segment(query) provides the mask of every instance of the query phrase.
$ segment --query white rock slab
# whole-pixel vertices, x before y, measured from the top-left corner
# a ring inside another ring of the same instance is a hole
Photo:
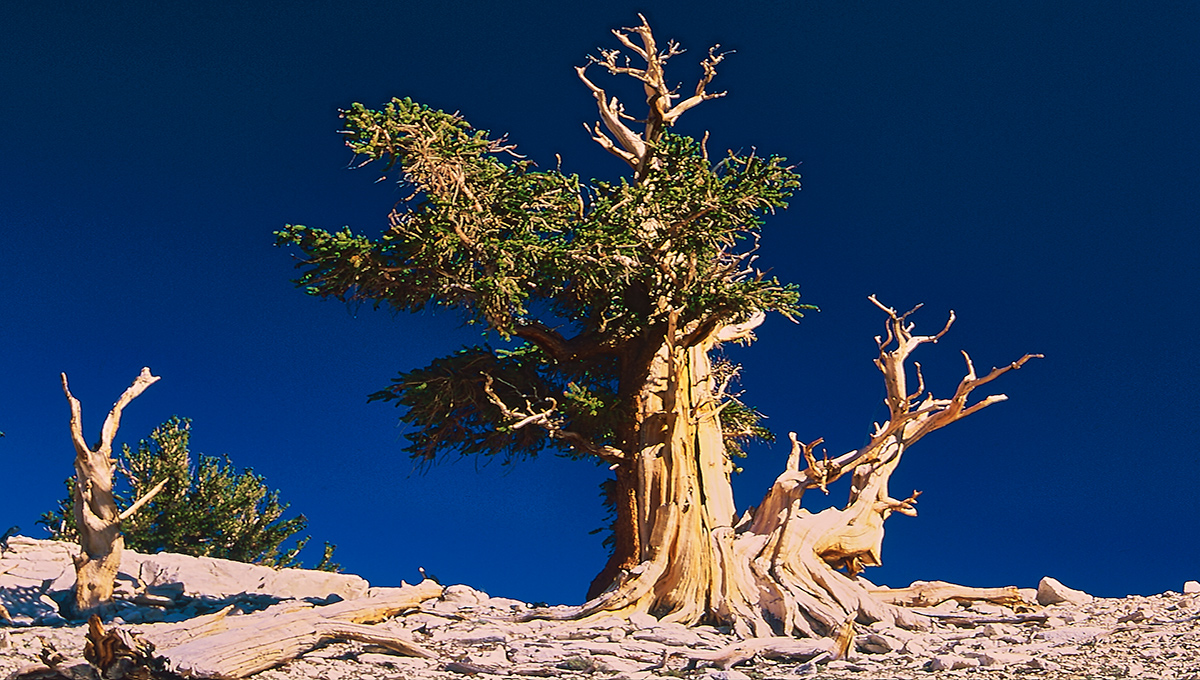
[[[633,672],[641,670],[645,667],[645,663],[634,660],[628,659],[613,655],[597,654],[591,657],[594,664],[594,670],[601,673],[610,673]]]
[[[280,598],[327,598],[333,594],[346,600],[365,595],[370,584],[358,576],[300,569],[279,569],[214,558],[205,558],[166,553],[147,555],[128,549],[123,551],[118,580],[136,587],[182,585],[181,593],[193,597],[223,599],[244,593]],[[5,576],[49,583],[43,592],[50,593],[71,590],[75,585],[75,576],[72,558],[79,548],[71,543],[14,536],[9,539],[8,547],[0,558],[0,580]]]
[[[489,599],[488,595],[469,586],[461,584],[446,586],[441,597],[443,601],[455,603],[461,605],[477,605]]]
[[[365,596],[369,588],[367,581],[355,575],[297,569],[279,569],[222,559],[165,553],[146,555],[127,550],[122,553],[121,572],[133,576],[146,586],[162,586],[170,584],[182,584],[184,594],[190,597],[224,599],[242,594],[261,595],[283,599],[326,598],[336,596],[347,600]]]
[[[641,612],[636,612],[628,615],[628,621],[631,626],[636,629],[642,629],[654,627],[659,625],[659,620],[649,614]]]
[[[856,645],[858,649],[867,653],[881,654],[895,651],[899,651],[904,648],[905,642],[889,636],[876,633],[869,633],[856,639]]]
[[[1028,664],[1034,657],[1029,655],[993,650],[989,650],[984,652],[966,653],[963,655],[978,659],[981,666],[1003,666],[1017,664]]]
[[[695,646],[704,642],[700,635],[679,624],[661,624],[648,630],[640,630],[631,634],[633,639],[655,642],[667,645],[678,646]]]
[[[1109,631],[1103,628],[1077,626],[1079,627],[1065,627],[1042,631],[1035,634],[1033,639],[1042,640],[1055,644],[1078,644],[1089,641]]]
[[[980,665],[980,660],[973,658],[950,654],[942,654],[934,657],[928,664],[927,668],[932,671],[936,671],[953,670],[976,667]]]
[[[1085,592],[1067,587],[1054,578],[1047,576],[1040,580],[1037,592],[1037,603],[1044,606],[1062,603],[1067,603],[1079,605],[1091,602],[1094,598]]]

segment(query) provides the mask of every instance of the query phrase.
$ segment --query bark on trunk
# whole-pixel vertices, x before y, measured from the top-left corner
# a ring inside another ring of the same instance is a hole
[[[967,373],[950,399],[936,399],[926,391],[917,365],[918,388],[909,393],[905,363],[918,345],[935,342],[949,329],[954,316],[936,336],[913,336],[907,313],[901,315],[872,299],[888,316],[886,337],[877,339],[880,354],[875,363],[884,375],[890,419],[877,427],[868,445],[834,459],[817,460],[813,452],[821,440],[804,445],[792,434],[793,447],[787,465],[759,506],[737,521],[730,480],[732,465],[727,454],[718,414],[721,399],[712,377],[709,352],[718,341],[747,336],[750,329],[722,329],[690,347],[671,342],[685,333],[673,333],[655,358],[640,400],[641,442],[632,465],[634,511],[640,549],[638,565],[620,570],[607,590],[568,615],[648,612],[668,622],[727,624],[742,636],[844,636],[854,623],[883,621],[909,628],[924,627],[926,619],[870,591],[875,587],[857,575],[864,567],[880,565],[884,521],[894,512],[915,516],[916,492],[902,501],[889,495],[888,481],[908,446],[932,431],[1006,398],[997,394],[967,406],[970,391],[1037,355],[1028,355],[979,379],[967,356]],[[800,507],[804,490],[826,487],[848,472],[853,476],[847,505],[814,514]]]
[[[118,429],[123,408],[160,378],[151,374],[149,368],[144,368],[133,383],[116,401],[103,424],[100,441],[93,450],[86,443],[82,429],[81,403],[70,392],[65,372],[61,377],[63,389],[71,409],[70,430],[75,450],[74,518],[79,532],[80,552],[74,559],[77,578],[75,597],[76,608],[82,613],[112,600],[115,577],[120,564],[124,541],[120,531],[121,521],[134,513],[161,491],[166,482],[161,482],[124,512],[119,512],[113,493],[113,474],[115,462],[112,456],[112,442]]]
[[[613,546],[611,555],[605,566],[590,584],[586,596],[588,600],[594,599],[607,589],[623,571],[627,571],[637,565],[640,560],[640,550],[637,523],[637,489],[636,478],[629,466],[619,466],[614,470],[615,474],[608,500],[614,509],[615,518],[613,526]]]
[[[867,445],[833,460],[817,461],[812,453],[821,440],[803,446],[792,434],[793,450],[787,465],[757,509],[736,525],[727,458],[718,415],[720,396],[715,393],[707,353],[716,342],[748,334],[749,328],[715,329],[716,315],[683,330],[670,321],[665,343],[647,342],[648,350],[658,350],[638,397],[637,436],[623,437],[624,450],[603,459],[615,465],[622,503],[618,505],[618,549],[592,588],[615,576],[611,586],[571,614],[647,611],[670,621],[693,623],[707,619],[732,625],[742,635],[837,635],[840,648],[847,645],[854,621],[886,620],[909,626],[923,625],[919,617],[874,597],[857,574],[863,567],[879,565],[884,522],[892,512],[915,515],[916,492],[903,501],[890,497],[887,482],[907,447],[929,432],[1005,398],[997,394],[967,407],[971,390],[1024,363],[1032,354],[978,379],[967,356],[967,372],[950,400],[924,396],[923,380],[914,393],[908,393],[905,361],[919,344],[934,343],[948,330],[954,316],[936,336],[913,336],[907,317],[871,299],[888,317],[886,339],[877,338],[880,353],[876,363],[886,379],[890,420],[878,427]],[[640,26],[614,32],[623,45],[647,65],[642,69],[621,60],[619,50],[607,50],[591,60],[614,74],[629,75],[643,83],[648,109],[642,134],[628,127],[620,103],[587,77],[585,67],[576,69],[581,80],[595,96],[601,121],[591,129],[594,141],[629,164],[640,182],[654,162],[653,145],[684,111],[721,94],[706,91],[723,56],[710,50],[694,95],[677,102],[677,90],[664,79],[663,62],[679,52],[673,43],[661,52],[644,17]],[[805,489],[822,489],[846,473],[853,473],[848,505],[812,514],[799,506]],[[497,404],[521,425],[545,415],[512,413],[496,398]],[[621,384],[623,395],[639,385]]]

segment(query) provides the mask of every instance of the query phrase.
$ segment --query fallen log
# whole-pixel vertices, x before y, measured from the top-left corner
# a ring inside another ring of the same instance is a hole
[[[423,601],[440,596],[443,588],[434,581],[426,580],[416,585],[406,585],[380,594],[317,607],[297,602],[285,602],[257,613],[233,616],[231,607],[216,613],[176,623],[142,625],[125,630],[113,629],[105,632],[96,617],[90,622],[86,655],[91,664],[100,670],[101,676],[110,679],[155,677],[165,672],[191,678],[239,679],[287,662],[331,640],[354,640],[382,646],[401,654],[431,658],[436,655],[401,634],[368,625],[418,607]]]
[[[931,607],[951,599],[961,602],[971,602],[984,601],[1002,605],[1021,604],[1025,602],[1015,586],[995,588],[979,588],[963,586],[941,581],[918,581],[905,588],[894,589],[884,588],[875,588],[869,589],[870,594],[882,602],[905,607]]]
[[[835,641],[829,638],[811,639],[801,639],[790,637],[761,637],[745,639],[721,649],[712,651],[700,650],[688,650],[684,653],[691,661],[692,668],[699,662],[706,662],[725,670],[735,665],[759,656],[772,659],[807,660],[822,654],[833,654],[835,650]]]
[[[926,614],[943,622],[960,627],[968,628],[991,623],[1006,624],[1045,623],[1051,616],[1045,612],[1025,613],[1015,614],[1011,616],[975,615],[960,613],[941,613],[934,612]]]

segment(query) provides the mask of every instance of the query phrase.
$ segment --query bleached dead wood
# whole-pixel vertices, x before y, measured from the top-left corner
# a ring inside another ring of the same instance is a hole
[[[436,655],[399,633],[365,624],[376,623],[418,607],[423,602],[441,595],[443,587],[430,579],[415,585],[404,585],[393,591],[319,607],[297,602],[285,602],[260,612],[246,615],[231,615],[232,607],[216,613],[177,623],[154,624],[104,631],[96,618],[89,636],[88,659],[106,677],[118,679],[126,676],[129,670],[136,667],[160,669],[189,678],[243,678],[291,660],[329,640],[354,640],[382,646],[404,655],[432,658]]]
[[[644,16],[639,14],[641,25],[612,32],[623,45],[645,62],[645,67],[637,68],[621,57],[620,51],[601,49],[599,56],[590,57],[589,62],[607,70],[611,74],[627,75],[641,82],[647,97],[648,109],[645,121],[636,121],[626,113],[622,103],[588,78],[586,74],[587,65],[576,68],[577,75],[593,94],[596,100],[601,122],[585,128],[600,146],[627,163],[640,177],[644,176],[653,158],[651,150],[665,129],[671,127],[684,112],[707,100],[723,97],[726,93],[707,91],[725,54],[718,52],[719,45],[713,46],[701,63],[703,74],[695,87],[694,94],[678,102],[680,95],[665,79],[664,66],[666,61],[684,51],[676,41],[670,41],[665,50],[660,49]],[[626,122],[644,122],[644,131],[639,133],[627,126]]]
[[[113,473],[116,465],[112,455],[112,443],[118,429],[123,409],[146,389],[161,378],[152,375],[149,368],[143,368],[139,375],[117,400],[103,423],[100,440],[94,449],[88,447],[82,428],[81,403],[71,393],[65,373],[61,374],[62,387],[71,409],[70,432],[75,451],[74,516],[79,533],[80,553],[75,559],[77,582],[75,594],[75,605],[79,611],[87,611],[112,599],[114,581],[121,559],[124,541],[120,531],[121,522],[135,513],[164,488],[165,480],[159,483],[144,496],[136,501],[124,513],[119,513],[113,493]]]
[[[969,628],[989,624],[1007,624],[1044,623],[1050,618],[1050,614],[1044,612],[1022,613],[1009,616],[975,615],[959,613],[943,613],[931,612],[926,615],[945,623],[965,628]]]
[[[643,611],[663,612],[661,620],[688,625],[711,619],[730,625],[740,637],[802,636],[836,638],[833,656],[843,656],[853,640],[856,625],[879,621],[909,629],[924,629],[931,621],[912,605],[923,599],[982,599],[1005,603],[1021,601],[1014,589],[968,589],[943,583],[895,592],[875,588],[856,576],[866,567],[880,565],[884,522],[893,514],[916,516],[917,491],[900,500],[889,494],[889,479],[904,453],[924,436],[1005,399],[1000,393],[973,400],[973,391],[1038,356],[1031,354],[980,376],[965,353],[966,373],[949,398],[937,398],[927,391],[919,365],[914,368],[915,387],[909,384],[909,357],[921,345],[938,343],[949,330],[954,314],[935,335],[915,335],[909,312],[902,313],[869,299],[886,314],[885,335],[876,338],[879,353],[874,363],[883,375],[889,418],[876,426],[866,445],[837,457],[817,456],[819,440],[805,444],[792,434],[793,449],[784,470],[758,507],[739,520],[734,519],[729,463],[717,420],[707,417],[716,395],[708,355],[721,331],[697,346],[666,345],[652,363],[653,386],[643,400],[644,447],[637,455],[636,502],[642,561],[624,572],[613,587],[577,609],[533,613],[530,617],[572,618]],[[843,476],[852,478],[848,505],[811,513],[802,507],[802,493],[813,488],[823,491]]]
[[[293,659],[327,641],[337,639],[359,640],[383,646],[403,654],[431,658],[434,654],[408,639],[388,631],[363,625],[378,622],[394,616],[442,593],[442,587],[431,579],[416,585],[405,585],[396,591],[380,596],[360,598],[322,607],[277,613],[268,611],[241,617],[224,617],[225,631],[214,630],[210,621],[202,623],[195,636],[166,649],[159,648],[156,653],[171,671],[190,677],[209,678],[242,678]],[[142,633],[153,642],[155,633],[148,630]],[[181,631],[175,628],[170,634],[177,640]]]
[[[734,644],[716,651],[689,650],[687,656],[694,661],[704,661],[723,669],[728,669],[735,665],[751,659],[756,656],[773,659],[794,659],[807,660],[823,654],[833,655],[835,651],[835,641],[829,638],[811,639],[773,636],[742,640]]]
[[[918,581],[905,588],[893,589],[881,588],[868,590],[878,600],[891,604],[909,607],[931,607],[948,600],[964,602],[984,601],[1002,605],[1020,604],[1024,601],[1016,587],[1012,586],[996,588],[979,588],[963,586],[941,581],[922,582]]]

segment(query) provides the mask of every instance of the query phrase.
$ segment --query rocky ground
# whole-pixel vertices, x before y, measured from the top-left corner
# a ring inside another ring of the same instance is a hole
[[[1168,593],[1147,597],[1093,598],[1069,589],[1062,590],[1062,603],[1011,608],[985,603],[963,605],[950,601],[924,610],[933,620],[928,631],[905,631],[878,624],[860,628],[848,659],[833,660],[814,643],[761,645],[758,653],[721,629],[664,624],[645,614],[625,620],[610,617],[584,622],[516,621],[530,606],[511,599],[491,597],[465,586],[449,586],[440,598],[424,602],[420,608],[378,626],[404,635],[437,655],[431,659],[405,657],[365,643],[332,643],[309,652],[288,663],[252,676],[260,680],[338,680],[560,677],[623,680],[662,678],[728,679],[849,678],[861,679],[949,677],[978,678],[1200,678],[1200,592]],[[47,649],[71,657],[81,657],[85,627],[64,622],[46,627],[45,620],[16,620],[18,625],[0,628],[0,678],[37,662]],[[136,621],[177,619],[232,601],[248,611],[279,600],[261,594],[204,599],[177,585],[172,596],[158,594],[143,584],[139,604],[130,603],[114,613],[114,625],[136,628]],[[1060,597],[1046,592],[1057,584],[1047,581],[1039,594],[1044,602]],[[0,576],[15,569],[0,562]],[[1184,590],[1200,590],[1190,582]]]

